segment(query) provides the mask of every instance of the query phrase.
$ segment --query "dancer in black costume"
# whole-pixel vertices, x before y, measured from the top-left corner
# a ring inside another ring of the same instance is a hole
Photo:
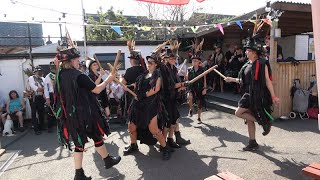
[[[88,57],[87,56],[86,65],[87,69],[89,70],[89,74],[88,75],[93,82],[97,85],[103,82],[103,81],[102,77],[106,74],[105,70],[100,67],[99,67],[98,63],[95,59]],[[106,88],[103,90],[98,94],[97,93],[97,98],[101,104],[101,105],[105,111],[107,116],[110,116],[110,104],[106,90]],[[99,71],[98,73],[98,69],[100,69]]]
[[[245,119],[248,127],[249,139],[249,144],[242,149],[245,151],[252,151],[257,150],[259,146],[255,139],[255,121],[262,125],[264,131],[262,135],[267,135],[271,129],[271,120],[269,115],[272,111],[271,109],[272,103],[280,104],[280,99],[276,97],[273,86],[271,80],[271,69],[269,64],[263,59],[259,58],[261,47],[253,38],[249,38],[244,48],[246,48],[246,54],[249,61],[241,69],[239,74],[239,78],[226,77],[225,82],[235,82],[241,84],[242,97],[238,103],[238,107],[235,113],[236,116]]]
[[[75,146],[74,158],[75,170],[75,180],[90,180],[92,177],[86,177],[82,168],[83,152],[85,149],[85,145],[88,141],[88,138],[93,139],[97,151],[101,156],[105,164],[105,168],[107,169],[119,163],[121,159],[119,156],[111,156],[107,151],[103,141],[103,136],[110,134],[109,126],[106,120],[105,114],[101,106],[97,100],[96,95],[105,89],[106,85],[114,79],[114,75],[110,74],[106,80],[97,85],[86,75],[81,73],[78,69],[80,63],[79,59],[80,55],[79,51],[72,45],[71,47],[60,50],[56,57],[60,62],[59,68],[57,73],[56,84],[57,102],[58,132],[60,142],[67,146],[71,151],[71,140]]]
[[[130,134],[131,144],[125,149],[124,154],[127,155],[139,150],[138,149],[137,140],[138,138],[142,144],[143,143],[150,145],[154,145],[158,139],[160,145],[160,151],[162,151],[163,160],[169,160],[171,156],[169,148],[168,148],[164,137],[161,131],[164,126],[163,118],[158,118],[162,112],[163,106],[160,100],[160,96],[159,92],[161,87],[161,76],[160,71],[156,68],[160,62],[159,57],[153,53],[151,56],[147,56],[148,66],[148,71],[137,78],[135,91],[137,95],[137,99],[133,100],[129,110],[129,118],[130,122],[128,128]]]
[[[180,43],[174,40],[170,40],[171,49],[166,48],[162,55],[164,64],[163,62],[160,66],[160,69],[162,77],[162,100],[165,106],[168,116],[169,120],[163,132],[164,136],[167,137],[167,142],[170,147],[175,148],[179,148],[183,145],[190,144],[190,141],[182,138],[180,133],[178,124],[177,122],[180,116],[177,105],[177,94],[178,89],[185,89],[185,88],[178,75],[178,71],[175,65],[177,57],[178,50]],[[176,142],[174,142],[173,137],[174,132],[176,136]]]
[[[204,76],[192,84],[189,85],[188,101],[189,107],[189,116],[192,117],[193,113],[193,102],[195,101],[197,102],[198,110],[197,109],[198,115],[198,124],[202,123],[201,119],[202,107],[204,105],[205,101],[206,89],[207,89],[206,76]],[[204,39],[199,43],[193,44],[193,50],[192,63],[193,67],[188,70],[188,81],[190,81],[201,74],[205,71],[203,67],[200,66],[201,60],[202,51],[202,47],[204,40]]]

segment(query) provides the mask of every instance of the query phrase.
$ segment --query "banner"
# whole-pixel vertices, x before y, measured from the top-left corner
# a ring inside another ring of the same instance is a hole
[[[170,5],[184,5],[188,4],[190,0],[136,0],[138,1],[147,2],[159,4]],[[202,1],[201,2],[205,0],[200,1],[202,0],[198,0],[198,2]]]

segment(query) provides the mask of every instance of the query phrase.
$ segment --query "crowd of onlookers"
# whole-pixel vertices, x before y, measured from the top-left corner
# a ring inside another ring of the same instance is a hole
[[[40,135],[44,131],[48,131],[50,134],[53,130],[53,127],[56,122],[52,111],[54,107],[54,103],[50,101],[50,95],[52,95],[54,90],[53,87],[49,88],[49,84],[54,79],[50,77],[50,73],[43,78],[43,71],[39,66],[34,69],[33,75],[28,78],[27,82],[27,86],[24,91],[23,96],[20,96],[18,92],[14,90],[11,90],[8,95],[8,97],[0,96],[0,115],[1,119],[0,124],[0,133],[4,136],[9,136],[16,133],[17,131],[24,132],[26,128],[25,125],[25,119],[31,119],[31,126],[34,130],[36,135]],[[120,84],[113,82],[109,84],[104,92],[107,96],[109,102],[107,108],[107,115],[110,116],[110,112],[116,114],[117,117],[122,117],[124,113],[123,107],[124,105],[124,91]]]

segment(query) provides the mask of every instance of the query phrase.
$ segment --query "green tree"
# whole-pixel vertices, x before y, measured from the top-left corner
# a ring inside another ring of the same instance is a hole
[[[89,25],[86,30],[87,39],[90,41],[109,40],[124,40],[133,39],[135,35],[135,28],[133,27],[121,27],[122,35],[123,36],[121,36],[111,28],[112,25],[117,26],[130,26],[129,22],[127,20],[123,15],[123,12],[121,11],[114,12],[113,7],[112,7],[106,11],[108,12],[103,13],[101,9],[97,13],[96,15],[92,15],[89,17],[87,22]]]

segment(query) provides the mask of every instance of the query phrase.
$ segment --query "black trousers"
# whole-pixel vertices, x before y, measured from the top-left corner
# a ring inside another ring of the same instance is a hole
[[[44,116],[45,110],[44,103],[45,105],[45,100],[42,95],[38,95],[34,97],[34,101],[30,101],[33,103],[31,103],[32,117],[32,121],[34,128],[35,131],[40,131],[38,130],[44,129]],[[38,120],[36,117],[36,113],[38,113]]]
[[[56,119],[50,107],[48,106],[46,106],[47,110],[47,115],[48,113],[47,119],[48,123],[47,121],[48,129],[51,129],[53,126],[56,120]],[[54,107],[54,93],[50,93],[49,96],[50,94],[50,105],[53,109]]]

